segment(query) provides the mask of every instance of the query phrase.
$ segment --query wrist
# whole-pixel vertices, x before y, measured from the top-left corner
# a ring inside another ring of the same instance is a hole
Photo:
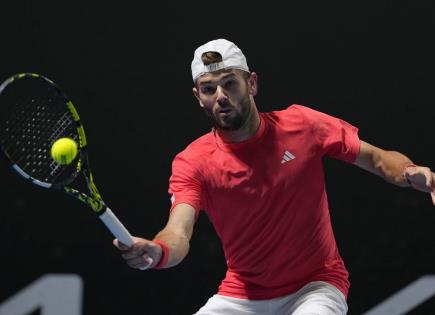
[[[164,242],[160,240],[156,240],[156,239],[152,241],[160,246],[162,251],[161,256],[158,263],[154,266],[154,269],[160,269],[164,268],[167,264],[169,259],[169,249],[168,245]]]
[[[405,179],[409,186],[412,186],[412,184],[408,177],[407,176],[407,172],[408,168],[413,167],[414,167],[414,168],[418,166],[412,163],[411,163],[409,164],[405,167],[405,169],[403,173],[405,175],[403,175]]]

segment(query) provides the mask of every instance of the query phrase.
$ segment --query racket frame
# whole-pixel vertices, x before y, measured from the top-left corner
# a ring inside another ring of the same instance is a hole
[[[62,191],[71,196],[81,201],[93,209],[100,219],[114,236],[122,243],[130,247],[133,245],[134,241],[132,236],[111,210],[107,206],[104,202],[94,182],[89,163],[87,149],[87,141],[84,129],[77,111],[73,104],[66,94],[51,80],[44,76],[34,73],[21,73],[12,76],[5,80],[0,86],[0,96],[4,89],[9,85],[18,80],[28,78],[38,79],[43,81],[53,87],[60,96],[64,98],[66,107],[71,115],[76,126],[80,151],[78,156],[75,161],[76,165],[74,170],[71,175],[60,183],[47,183],[34,178],[27,173],[9,158],[6,153],[0,150],[9,163],[11,168],[21,177],[34,184],[43,188]],[[89,195],[69,186],[78,176],[81,172],[86,181],[87,187],[89,191]],[[153,263],[150,258],[146,267],[140,269],[145,270]]]

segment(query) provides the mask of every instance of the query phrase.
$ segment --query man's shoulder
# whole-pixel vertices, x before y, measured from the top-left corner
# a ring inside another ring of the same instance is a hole
[[[195,158],[209,154],[214,151],[216,146],[213,131],[212,131],[205,134],[194,140],[189,144],[183,150],[177,154],[178,157],[182,157],[192,159],[190,158]]]
[[[279,125],[282,123],[286,125],[290,123],[293,124],[303,123],[307,121],[307,117],[311,117],[314,110],[306,106],[301,105],[297,104],[292,104],[283,109],[267,112],[262,113],[263,117],[273,123]]]
[[[282,117],[297,116],[309,114],[313,112],[315,112],[315,110],[311,108],[304,105],[295,104],[291,104],[293,105],[290,105],[285,108],[269,112],[264,113],[264,114],[277,117]]]

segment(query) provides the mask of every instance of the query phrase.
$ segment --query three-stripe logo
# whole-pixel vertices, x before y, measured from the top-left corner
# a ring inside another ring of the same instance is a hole
[[[291,160],[295,159],[295,156],[287,150],[286,150],[282,158],[281,164],[283,164]]]

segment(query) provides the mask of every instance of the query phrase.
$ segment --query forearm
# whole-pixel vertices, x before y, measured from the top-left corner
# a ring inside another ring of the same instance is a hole
[[[164,229],[156,235],[154,239],[162,242],[167,245],[169,250],[168,255],[168,259],[167,263],[162,268],[167,268],[172,267],[178,264],[185,258],[188,253],[189,249],[189,238],[181,234],[175,233],[169,230]]]
[[[434,206],[435,204],[435,173],[432,172],[430,168],[423,166],[415,166],[409,158],[403,154],[395,151],[386,151],[371,145],[361,140],[360,145],[360,151],[354,163],[356,165],[364,169],[380,176],[389,182],[402,187],[408,187],[410,186],[417,190],[430,193]]]
[[[169,219],[166,227],[157,234],[154,239],[163,243],[168,249],[168,261],[160,268],[166,268],[174,266],[180,263],[187,255],[190,247],[189,243],[192,236],[194,223],[195,223],[195,209],[188,204],[181,203],[177,205],[171,210]]]
[[[409,185],[405,177],[405,170],[408,166],[413,164],[411,160],[406,156],[396,151],[386,151],[362,141],[360,142],[360,152],[354,164],[385,179],[386,181],[399,186],[405,187]]]
[[[373,156],[373,168],[377,174],[383,178],[387,181],[398,186],[405,187],[409,186],[408,182],[405,177],[405,169],[409,166],[414,164],[408,157],[401,153],[396,151],[388,151],[380,150],[375,152]]]

